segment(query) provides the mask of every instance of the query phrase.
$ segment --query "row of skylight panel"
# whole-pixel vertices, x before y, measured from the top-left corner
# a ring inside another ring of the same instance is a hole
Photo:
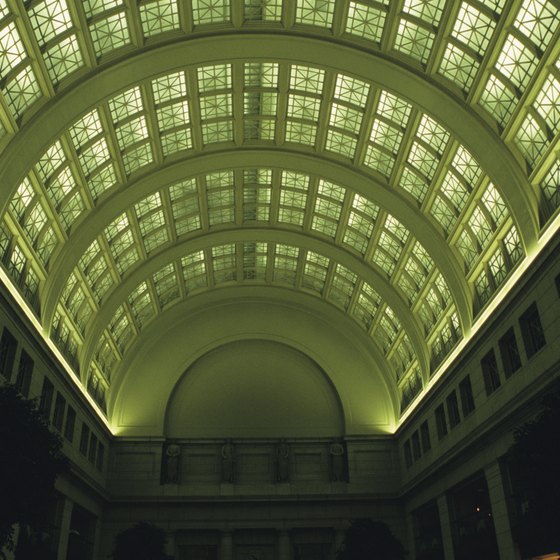
[[[73,304],[73,278],[83,275],[85,285],[91,286],[93,300],[99,303],[114,284],[134,264],[145,259],[147,254],[170,241],[169,230],[174,226],[176,236],[201,228],[203,223],[210,225],[234,223],[235,211],[234,184],[242,185],[244,222],[263,220],[302,226],[308,231],[322,233],[351,247],[387,274],[398,287],[404,291],[411,304],[418,300],[435,269],[438,289],[444,296],[430,308],[429,298],[422,298],[426,328],[433,326],[446,304],[450,303],[449,290],[425,248],[412,238],[409,231],[397,220],[360,195],[321,179],[294,172],[258,168],[217,172],[175,184],[136,203],[133,210],[121,215],[106,228],[102,237],[95,240],[80,260],[79,264],[62,295],[63,301],[73,318],[84,317],[82,308]],[[206,198],[207,217],[202,215],[199,202]],[[273,208],[270,201],[273,196],[280,201],[278,208]],[[402,270],[393,275],[399,261],[403,263]],[[368,249],[371,239],[377,239],[377,244]],[[315,200],[310,206],[306,200],[313,196]],[[171,211],[162,202],[168,198]],[[85,327],[84,321],[78,321],[82,332]],[[110,258],[107,253],[111,254],[114,265],[110,266]]]
[[[44,0],[33,5],[27,13],[49,75],[54,85],[85,64],[80,48],[74,22],[84,18],[88,23],[93,50],[99,57],[119,47],[134,43],[133,35],[129,28],[131,15],[123,1],[101,2],[94,0],[68,5],[66,0]],[[500,14],[503,2],[461,2],[461,4],[440,70],[442,74],[468,87],[479,64],[475,57],[484,54],[495,25],[494,21]],[[402,8],[395,38],[394,48],[423,62],[427,61],[446,2],[442,0],[406,0]],[[544,52],[558,19],[558,13],[544,0],[525,0],[514,23],[515,31],[534,43],[538,49]],[[344,28],[346,32],[369,41],[379,42],[389,4],[387,0],[371,3],[349,2]],[[138,8],[142,30],[145,37],[180,28],[179,10],[176,0],[155,0],[142,3]],[[4,14],[0,26],[6,22],[6,27],[0,34],[0,68],[17,66],[25,58],[30,47],[23,44],[14,19],[3,0],[0,13]],[[297,0],[295,23],[331,28],[336,5],[334,1]],[[193,0],[192,15],[194,25],[230,21],[230,0]],[[28,71],[16,80],[13,88],[4,90],[9,101],[18,93],[26,98],[17,106],[16,117],[41,93],[32,69],[28,64]],[[496,67],[509,78],[520,73],[519,67],[523,65],[520,48],[513,35],[509,35]],[[245,4],[245,18],[253,21],[260,12],[262,20],[281,19],[281,2],[273,4],[268,0],[247,0]],[[489,80],[487,87],[488,93],[493,87]]]
[[[232,171],[211,174],[205,178],[206,184],[192,180],[170,187],[169,196],[172,207],[173,219],[162,203],[163,194],[156,193],[137,204],[132,220],[137,226],[132,228],[128,215],[124,214],[106,229],[104,239],[94,242],[81,260],[80,268],[93,292],[94,300],[99,301],[128,268],[145,256],[138,251],[140,238],[146,254],[170,240],[168,225],[175,222],[176,236],[201,227],[201,217],[197,202],[206,195],[209,214],[204,223],[212,225],[234,221],[234,176]],[[317,191],[311,217],[306,220],[309,228],[334,238],[340,229],[338,238],[364,256],[380,210],[367,200],[355,194],[351,207],[349,194],[344,211],[345,220],[341,220],[345,189],[321,181]],[[494,188],[489,185],[457,240],[457,246],[471,265],[493,239],[493,235],[506,216],[506,208]],[[14,221],[19,222],[26,233],[30,247],[37,248],[37,239],[50,240],[49,244],[40,247],[53,249],[56,239],[52,225],[28,181],[24,181],[10,205]],[[304,226],[306,205],[309,194],[309,176],[284,171],[281,180],[278,213],[274,212],[273,220],[300,226]],[[380,233],[377,247],[366,256],[389,275],[393,273],[409,235],[390,215],[383,226],[381,221],[377,229]],[[272,175],[270,170],[245,171],[245,181],[253,182],[253,176],[259,175],[258,183],[244,187],[244,220],[271,219],[271,185],[267,185]],[[522,253],[517,232],[513,227],[507,235],[515,242],[503,243],[507,271],[521,258]],[[422,288],[412,280],[405,267],[393,280],[406,294],[410,302],[414,302]],[[87,318],[73,304],[71,312],[83,331]],[[456,165],[468,176],[470,162],[463,152]],[[47,175],[55,158],[51,157],[38,167],[40,174]],[[434,314],[427,311],[421,314],[425,327],[433,324]],[[477,177],[477,168],[471,166],[470,172],[473,177]],[[494,283],[495,289],[500,284],[501,276],[496,276]],[[116,266],[112,266],[107,253],[112,254]],[[55,150],[61,162],[60,150]],[[243,180],[238,176],[237,183]]]
[[[206,192],[209,216],[205,221],[211,225],[216,217],[221,220],[234,221],[234,171],[212,173],[197,183],[194,179],[169,187],[169,199],[172,205],[173,219],[169,219],[162,203],[163,193],[155,193],[136,204],[132,220],[138,227],[132,228],[128,214],[123,214],[106,229],[104,238],[94,241],[80,261],[80,269],[88,285],[92,287],[94,299],[98,302],[127,269],[143,257],[138,251],[138,240],[133,233],[139,231],[146,253],[169,241],[167,224],[175,219],[176,235],[201,227],[199,200]],[[345,194],[347,190],[320,179],[316,192],[312,217],[306,220],[311,229],[335,237],[338,227],[343,228],[338,237],[364,255],[377,220],[378,245],[369,258],[389,275],[393,273],[410,233],[390,215],[382,222],[378,221],[379,208],[359,195]],[[303,226],[308,195],[316,188],[310,188],[310,177],[298,173],[284,172],[279,180],[280,194],[277,220]],[[250,183],[244,187],[244,216],[250,220],[270,217],[271,169],[244,170],[238,180]],[[404,291],[411,302],[415,301],[423,288],[421,279],[427,279],[434,264],[425,250],[416,242],[413,246],[401,272],[392,279]],[[473,256],[478,255],[477,249],[466,244],[475,231],[481,243],[491,238],[492,228],[485,216],[493,208],[497,225],[505,214],[505,205],[496,203],[497,193],[490,186],[482,197],[483,209],[477,208],[472,217],[473,227],[459,237],[463,247],[470,248]],[[70,292],[62,297],[82,332],[91,314],[91,306],[73,298]],[[21,220],[20,211],[27,209],[29,216],[34,216],[33,193],[25,181],[12,204],[14,217]],[[433,325],[437,317],[430,308],[418,311],[426,328]],[[509,236],[515,236],[516,263],[521,254],[519,241],[513,229]],[[348,216],[346,227],[341,217],[345,197],[344,215]],[[112,255],[116,266],[111,266],[107,252]],[[40,225],[47,222],[42,211]],[[433,309],[443,309],[439,303]],[[423,297],[424,307],[429,299]],[[34,225],[30,230],[39,231]]]
[[[110,99],[109,107],[125,172],[130,173],[153,161],[153,148],[148,129],[147,110],[139,86]],[[411,111],[411,105],[389,93],[380,91],[363,164],[387,176],[391,173]],[[95,109],[72,126],[69,131],[93,199],[116,182],[116,174],[107,139],[110,134],[101,124],[100,110]],[[152,80],[152,87],[163,153],[192,147],[185,77],[183,71]],[[448,132],[427,115],[423,115],[400,178],[400,184],[420,201],[424,198],[450,136]],[[369,85],[354,78],[337,75],[326,147],[351,157],[356,145],[355,133],[359,130],[364,106],[369,92]],[[324,78],[324,70],[294,65],[291,69],[290,87],[305,94],[290,94],[288,98],[288,122],[286,140],[312,141],[319,123],[307,124],[300,118],[310,115],[317,120]],[[220,108],[220,100],[229,99],[228,95],[206,95],[206,91],[227,90],[231,87],[231,69],[230,64],[198,68],[202,115],[212,126],[202,123],[203,139],[231,140],[231,102]],[[535,102],[556,130],[558,118],[557,100],[554,94],[558,87],[558,81],[551,75],[549,86]],[[260,65],[249,63],[244,66],[248,82],[274,85],[279,66],[271,63]],[[50,191],[62,210],[61,192],[74,190],[78,182],[68,166],[58,171]],[[67,197],[68,208],[62,212],[65,229],[85,207],[82,197],[76,193]],[[48,165],[53,168],[64,159],[61,145],[54,145],[42,159],[55,159]],[[214,117],[227,116],[226,126],[215,128]],[[43,172],[43,180],[48,183],[53,177]],[[316,104],[310,109],[306,100],[308,96]],[[523,128],[529,134],[534,128],[528,126]],[[209,105],[204,104],[203,99],[212,99]],[[310,132],[311,136],[302,135],[302,131]],[[292,124],[290,117],[299,117]],[[216,136],[212,131],[222,131]],[[353,150],[345,151],[350,145]]]
[[[244,243],[216,246],[204,251],[198,251],[166,265],[139,284],[126,298],[126,302],[117,308],[95,351],[96,361],[106,363],[106,359],[98,358],[108,351],[107,339],[113,340],[113,353],[122,357],[134,338],[159,312],[184,299],[185,295],[229,282],[256,280],[300,287],[323,297],[349,313],[377,341],[384,354],[394,353],[393,361],[402,371],[415,360],[415,353],[408,337],[391,308],[383,303],[376,291],[367,283],[358,279],[356,274],[340,264],[334,263],[326,256],[294,246],[259,242]],[[300,279],[296,280],[297,268]]]
[[[112,98],[108,105],[126,175],[153,161],[154,142],[150,141],[148,109],[138,86]],[[109,138],[112,132],[101,124],[104,111],[96,108],[70,127],[71,142],[76,150],[85,181],[93,199],[116,183],[118,170],[112,158]],[[411,112],[411,105],[393,95],[381,90],[369,136],[370,140],[363,164],[389,177]],[[163,153],[192,147],[184,72],[179,72],[153,80],[152,85]],[[399,183],[421,202],[435,173],[442,153],[449,140],[450,134],[427,115],[423,115],[419,124]],[[370,85],[353,78],[338,74],[327,139],[327,148],[338,150],[351,157],[352,153],[343,151],[349,146],[356,146],[355,133],[360,127],[363,116],[359,111],[363,110]],[[292,66],[290,85],[306,94],[289,94],[286,140],[311,141],[318,129],[318,122],[310,123],[301,118],[308,114],[305,102],[297,101],[299,109],[290,109],[291,100],[317,94],[313,102],[319,103],[324,77],[324,70],[298,66]],[[227,65],[198,68],[199,84],[203,101],[208,87],[228,88],[231,84],[231,67]],[[61,204],[60,190],[73,191],[81,177],[75,178],[68,166],[54,173],[42,173],[44,183],[52,182],[52,192],[56,204]],[[211,117],[226,117],[225,127],[217,127],[228,137],[212,136],[213,140],[232,139],[230,105],[226,103],[226,109],[212,108]],[[60,144],[55,144],[42,160],[55,159],[47,165],[53,172],[65,158]],[[75,196],[66,198],[73,201],[69,221],[84,207],[84,201]],[[214,129],[202,121],[202,137],[208,139]],[[359,125],[357,118],[347,119],[349,110],[360,116]],[[318,107],[309,113],[318,118]],[[247,63],[246,69],[249,74],[253,65]],[[214,104],[220,95],[211,95]],[[333,138],[338,138],[343,144],[334,142]],[[212,119],[206,118],[213,125],[217,123]],[[299,117],[291,122],[292,115]],[[278,66],[270,64],[271,70]],[[349,145],[344,138],[352,140]]]

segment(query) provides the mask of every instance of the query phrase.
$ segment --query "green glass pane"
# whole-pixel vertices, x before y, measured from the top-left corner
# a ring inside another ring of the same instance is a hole
[[[349,5],[345,29],[348,33],[376,42],[380,42],[383,29],[387,14],[386,7],[378,5],[372,6],[357,2],[351,1]],[[387,1],[382,4],[388,5]]]
[[[193,20],[195,25],[202,24],[225,22],[229,20],[229,0],[192,0]]]
[[[503,126],[509,121],[518,102],[517,95],[496,76],[492,74],[489,77],[481,96],[479,103],[483,107]]]
[[[403,18],[400,21],[394,45],[396,49],[424,63],[427,61],[429,55],[434,41],[435,35],[431,30],[415,22]]]
[[[96,54],[101,56],[112,50],[130,43],[130,36],[127,24],[125,12],[119,12],[101,20],[95,21],[90,25],[90,33],[93,41]]]
[[[438,72],[455,83],[465,91],[469,90],[473,82],[479,67],[479,62],[469,54],[452,43],[449,43],[444,53]]]
[[[330,27],[332,24],[332,19],[334,11],[334,0],[323,0],[319,1],[313,0],[297,0],[296,15],[296,23],[299,23],[324,27]]]
[[[282,0],[245,0],[244,5],[244,12],[245,20],[252,21],[278,21],[281,19],[282,11]]]
[[[158,0],[140,5],[139,9],[140,17],[144,34],[148,37],[160,33],[176,29],[179,27],[179,20],[176,0]]]

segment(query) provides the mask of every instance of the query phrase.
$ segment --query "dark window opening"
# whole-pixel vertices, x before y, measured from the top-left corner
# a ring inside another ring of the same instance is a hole
[[[521,362],[517,342],[513,328],[511,328],[499,339],[499,348],[505,375],[506,378],[508,378],[521,367]]]
[[[66,406],[66,402],[64,398],[61,393],[57,393],[54,409],[53,417],[52,422],[53,426],[59,431],[61,431],[63,426],[64,416]]]
[[[18,373],[16,378],[15,387],[17,391],[27,398],[29,395],[34,363],[30,356],[23,350],[22,350],[18,367]]]
[[[492,349],[481,359],[481,364],[487,397],[491,394],[502,385],[501,384],[494,350]]]
[[[43,383],[39,405],[39,410],[48,421],[50,418],[50,414],[52,409],[52,405],[54,393],[54,387],[51,381],[45,376]]]
[[[419,434],[417,430],[412,436],[411,440],[412,442],[412,449],[413,459],[416,460],[420,459],[421,455],[421,451]]]
[[[7,381],[10,382],[12,377],[16,351],[17,349],[17,341],[7,328],[4,328],[0,342],[0,373],[3,374]]]
[[[69,405],[68,405],[67,409],[65,429],[64,432],[64,436],[69,442],[73,442],[75,428],[76,414],[75,410]]]
[[[431,445],[429,429],[428,421],[427,420],[422,423],[420,430],[422,447],[423,453],[425,453],[431,449]]]
[[[519,320],[527,357],[529,359],[540,349],[546,344],[544,333],[542,327],[538,310],[536,303],[534,302],[521,316]]]
[[[411,446],[410,439],[405,442],[404,447],[404,451],[405,463],[406,467],[410,467],[412,464],[412,459]]]
[[[460,416],[458,403],[456,393],[454,390],[448,396],[446,400],[448,414],[450,427],[453,428],[459,424],[461,419]]]
[[[79,449],[81,453],[85,456],[87,455],[89,442],[90,432],[89,427],[83,422],[81,432]]]
[[[447,428],[447,424],[445,414],[444,405],[442,404],[435,409],[436,426],[438,438],[440,439],[446,435],[448,431]]]
[[[104,445],[100,442],[98,444],[96,463],[96,468],[101,471],[103,470],[104,460],[105,449]]]
[[[470,377],[467,375],[459,384],[459,389],[461,401],[463,417],[467,416],[474,411],[475,407],[474,399]]]
[[[97,445],[98,441],[97,438],[94,433],[91,433],[90,437],[88,455],[88,460],[93,464],[95,464],[97,449]]]

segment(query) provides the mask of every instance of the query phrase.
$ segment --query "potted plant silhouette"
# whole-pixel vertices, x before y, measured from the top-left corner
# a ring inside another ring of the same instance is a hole
[[[337,555],[337,560],[404,560],[406,552],[399,540],[394,536],[389,528],[384,522],[376,521],[369,519],[360,519],[353,522],[346,532],[344,540],[341,548]]]
[[[54,486],[56,477],[67,469],[67,460],[61,453],[62,442],[58,435],[50,431],[48,424],[37,408],[35,401],[23,398],[12,385],[7,384],[0,386],[0,472],[0,549],[14,550],[14,525],[19,524],[21,533],[28,535],[25,546],[30,547],[29,541],[38,547],[35,528],[40,532],[41,526],[48,517],[54,494]],[[24,551],[18,551],[18,555],[24,557]]]
[[[172,558],[165,553],[165,543],[166,539],[164,530],[145,522],[140,522],[134,526],[124,530],[116,536],[114,547],[111,557],[115,560],[172,560]]]

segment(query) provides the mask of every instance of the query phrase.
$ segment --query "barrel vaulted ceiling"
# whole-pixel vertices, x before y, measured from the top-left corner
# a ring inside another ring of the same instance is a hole
[[[0,0],[0,254],[6,279],[37,318],[44,336],[58,347],[76,377],[106,415],[111,416],[111,387],[127,373],[124,359],[141,341],[143,332],[179,304],[206,293],[223,294],[253,286],[300,293],[352,320],[367,336],[372,352],[397,399],[395,418],[408,409],[456,345],[468,338],[474,325],[516,271],[533,256],[543,236],[556,226],[560,195],[560,3],[555,0],[80,0]]]

